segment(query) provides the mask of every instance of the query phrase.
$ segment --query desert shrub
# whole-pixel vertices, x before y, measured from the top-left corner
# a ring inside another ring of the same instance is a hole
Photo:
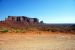
[[[14,30],[13,31],[17,33],[21,31],[19,29],[15,27],[10,27]]]
[[[51,29],[51,32],[56,32],[58,30],[55,29]]]
[[[21,32],[21,30],[17,29],[12,30],[17,33]]]
[[[42,31],[51,31],[51,28],[44,27],[40,27],[39,30]]]
[[[12,32],[21,33],[25,33],[25,30],[16,28],[12,30],[14,31]]]
[[[40,27],[39,30],[42,31],[50,31],[48,29],[44,27]]]
[[[9,32],[7,31],[9,30],[4,28],[0,30],[0,32],[4,33]]]
[[[9,31],[7,29],[3,29],[5,30],[3,30],[1,31],[5,33]]]
[[[14,27],[10,27],[15,30],[18,28]]]
[[[14,32],[18,29],[16,27],[11,27],[12,31]]]

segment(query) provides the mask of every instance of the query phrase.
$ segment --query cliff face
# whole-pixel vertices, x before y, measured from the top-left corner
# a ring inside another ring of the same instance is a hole
[[[4,20],[7,21],[11,21],[22,22],[34,23],[39,23],[39,20],[36,18],[31,18],[24,16],[7,16],[9,17]]]
[[[23,28],[21,29],[25,28],[24,29],[29,27],[32,26],[33,26],[33,27],[38,25],[39,24],[40,24],[39,20],[36,18],[31,18],[24,16],[8,16],[4,21],[0,21],[0,27],[7,28],[10,30],[13,28],[21,28],[19,29]]]

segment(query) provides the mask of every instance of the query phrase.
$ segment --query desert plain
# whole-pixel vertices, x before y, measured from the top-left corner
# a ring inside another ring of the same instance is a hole
[[[6,33],[0,34],[0,50],[75,50],[75,35],[73,34],[68,34],[57,32],[28,32],[26,33]]]

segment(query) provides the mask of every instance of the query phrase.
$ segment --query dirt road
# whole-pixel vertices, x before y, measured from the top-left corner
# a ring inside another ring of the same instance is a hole
[[[75,35],[65,34],[39,34],[41,35],[37,34],[17,34],[19,33],[15,34],[11,34],[9,33],[7,34],[0,34],[0,50],[75,50]]]

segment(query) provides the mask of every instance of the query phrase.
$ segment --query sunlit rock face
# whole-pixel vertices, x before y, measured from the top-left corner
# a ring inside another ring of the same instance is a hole
[[[6,21],[15,21],[20,22],[18,21],[22,22],[26,22],[33,23],[35,22],[38,23],[40,21],[36,18],[31,18],[24,16],[8,16],[8,18],[6,18]]]

